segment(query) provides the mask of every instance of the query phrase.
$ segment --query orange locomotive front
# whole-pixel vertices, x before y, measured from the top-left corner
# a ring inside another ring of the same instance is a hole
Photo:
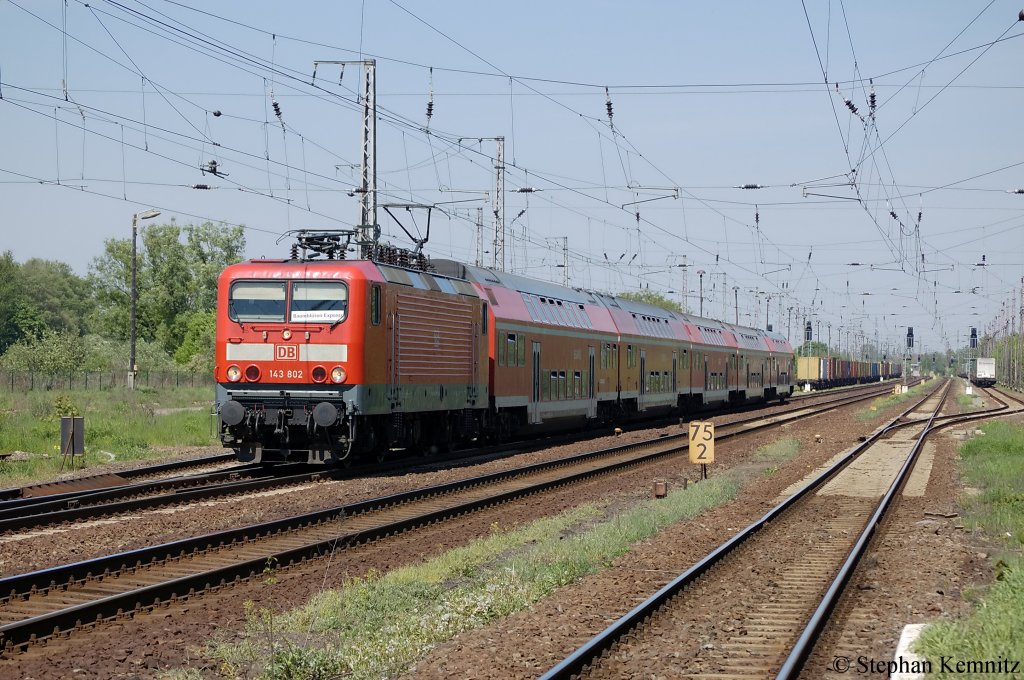
[[[486,409],[486,327],[481,327],[484,306],[468,284],[363,260],[292,260],[254,260],[228,267],[219,278],[216,371],[222,442],[246,461],[295,460],[322,463],[339,462],[354,454],[383,455],[392,448],[441,447],[453,439],[477,436],[481,410]]]

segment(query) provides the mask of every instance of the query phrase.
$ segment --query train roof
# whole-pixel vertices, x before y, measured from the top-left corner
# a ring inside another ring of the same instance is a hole
[[[450,260],[432,260],[431,264],[441,273],[465,279],[483,286],[500,286],[511,290],[583,304],[598,304],[594,296],[590,291],[562,286],[558,284],[542,281],[503,271],[469,265]]]
[[[443,259],[430,261],[435,271],[428,272],[365,260],[312,260],[254,259],[228,266],[222,274],[233,277],[274,278],[293,276],[295,269],[303,269],[306,278],[348,278],[354,270],[370,280],[400,284],[423,290],[432,290],[484,298],[490,301],[497,318],[515,321],[526,321],[648,337],[685,338],[694,343],[780,352],[793,352],[790,343],[782,334],[678,312],[648,303],[579,288],[572,288],[515,274]]]

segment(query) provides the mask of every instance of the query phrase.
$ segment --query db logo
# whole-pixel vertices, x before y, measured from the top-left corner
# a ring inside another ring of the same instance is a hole
[[[275,350],[276,348],[275,357],[278,360],[297,360],[298,356],[298,350],[297,345],[275,345]]]

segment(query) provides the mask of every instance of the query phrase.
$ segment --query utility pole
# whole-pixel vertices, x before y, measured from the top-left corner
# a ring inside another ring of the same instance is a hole
[[[504,152],[504,136],[495,137],[496,145],[496,160],[495,164],[496,176],[496,190],[494,204],[495,230],[493,248],[493,267],[501,271],[505,271],[505,223],[504,218],[505,168],[503,160]]]
[[[569,263],[568,258],[567,237],[562,237],[563,245],[563,258],[564,280],[564,284],[567,288],[569,285]]]
[[[703,279],[705,272],[702,268],[701,270],[698,270],[699,280],[700,281],[699,288],[700,297],[699,306],[699,316],[703,318]]]
[[[689,313],[687,302],[688,294],[688,282],[687,269],[688,271],[687,255],[683,254],[683,262],[680,266],[682,269],[682,290],[681,288],[682,305],[684,313]]]
[[[724,272],[722,272],[722,314],[721,319],[724,320],[727,314],[727,274]],[[752,321],[751,326],[755,326],[755,322]]]
[[[132,224],[131,288],[130,293],[130,347],[129,364],[127,378],[127,385],[129,390],[134,390],[138,369],[136,361],[136,317],[137,295],[137,237],[139,221],[155,218],[160,215],[160,211],[151,209],[133,215]]]
[[[318,65],[340,65],[343,76],[345,64],[360,64],[363,68],[363,77],[361,97],[363,120],[361,141],[362,153],[360,186],[358,190],[361,196],[359,221],[356,230],[356,242],[361,260],[368,258],[372,248],[380,238],[380,229],[377,219],[376,133],[376,117],[375,59],[366,60],[332,60],[314,61],[314,81]]]
[[[738,294],[739,286],[733,286],[734,294],[734,302],[735,320],[735,324],[739,326],[738,315]]]
[[[483,207],[477,207],[476,228],[476,252],[475,265],[479,267],[483,266]]]

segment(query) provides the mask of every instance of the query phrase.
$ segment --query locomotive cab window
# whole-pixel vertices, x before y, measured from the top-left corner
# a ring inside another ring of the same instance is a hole
[[[286,293],[285,283],[281,282],[247,281],[238,281],[232,285],[229,294],[228,312],[231,320],[239,322],[285,322]]]
[[[339,282],[317,281],[294,281],[292,285],[292,296],[290,318],[290,322],[321,323],[337,323],[343,321],[347,315],[348,299],[346,284]]]

